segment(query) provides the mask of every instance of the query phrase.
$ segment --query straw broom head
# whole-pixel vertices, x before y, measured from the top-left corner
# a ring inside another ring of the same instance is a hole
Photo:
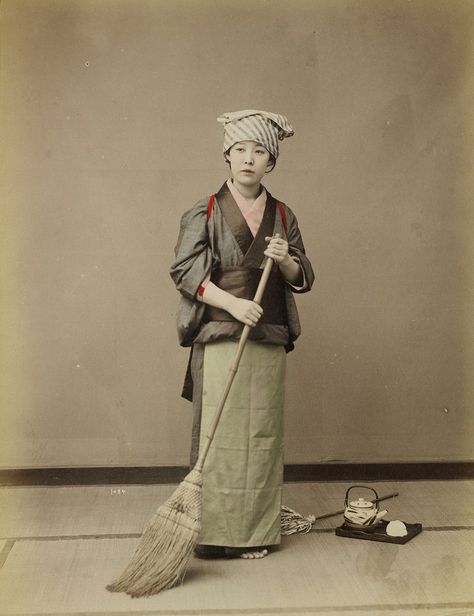
[[[160,506],[149,522],[128,565],[120,577],[105,588],[113,592],[125,592],[133,597],[139,597],[152,595],[181,583],[197,542],[200,531],[202,474],[200,469],[194,468],[185,478],[168,500]]]

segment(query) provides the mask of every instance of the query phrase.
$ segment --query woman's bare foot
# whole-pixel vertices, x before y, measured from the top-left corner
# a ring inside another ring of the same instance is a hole
[[[265,557],[269,553],[268,549],[263,547],[261,548],[254,547],[256,548],[225,548],[226,556],[229,558],[256,559],[260,559]]]
[[[264,548],[265,549],[258,550],[254,550],[246,552],[244,552],[240,554],[240,558],[247,559],[260,559],[268,555],[268,549]]]

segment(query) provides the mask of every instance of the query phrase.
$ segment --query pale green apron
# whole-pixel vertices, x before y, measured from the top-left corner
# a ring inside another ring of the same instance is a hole
[[[286,353],[282,346],[264,344],[248,341],[203,470],[203,499],[202,532],[199,539],[200,544],[240,547],[271,545],[280,543],[280,528],[281,494],[283,478],[283,417]],[[204,355],[202,420],[201,427],[201,442],[216,408],[237,347],[237,343],[225,340],[206,344]]]

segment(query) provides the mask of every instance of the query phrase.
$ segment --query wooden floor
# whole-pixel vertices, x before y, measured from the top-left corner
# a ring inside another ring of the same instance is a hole
[[[108,593],[104,587],[120,573],[134,549],[143,527],[159,505],[174,490],[174,486],[113,486],[0,488],[0,614],[73,616],[188,615],[302,616],[311,614],[352,615],[474,616],[474,481],[370,483],[382,495],[397,491],[399,496],[383,504],[389,511],[387,518],[422,523],[424,531],[404,546],[337,537],[333,529],[341,523],[341,516],[317,522],[311,534],[285,537],[280,550],[257,562],[239,560],[219,561],[192,560],[184,585],[147,599],[131,599],[127,595]],[[348,483],[295,483],[285,485],[283,503],[303,513],[319,515],[342,508]]]

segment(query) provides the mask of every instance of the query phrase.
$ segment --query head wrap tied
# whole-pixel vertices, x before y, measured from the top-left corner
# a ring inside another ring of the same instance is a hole
[[[265,111],[251,110],[245,110],[225,113],[216,120],[224,125],[224,144],[223,151],[226,152],[235,144],[242,141],[254,141],[261,144],[277,159],[279,152],[279,147],[278,142],[286,137],[290,137],[295,133],[285,116]]]

